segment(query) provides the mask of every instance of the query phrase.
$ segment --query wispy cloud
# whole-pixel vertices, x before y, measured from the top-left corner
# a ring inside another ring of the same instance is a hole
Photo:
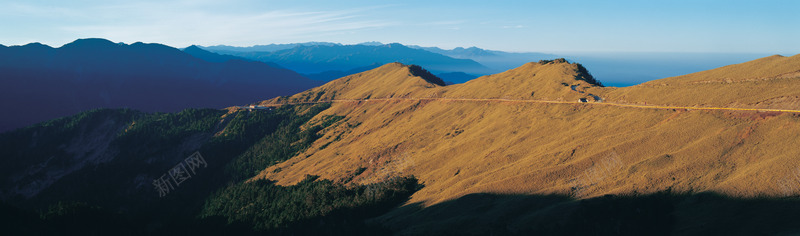
[[[466,23],[466,21],[460,20],[449,20],[445,21],[435,21],[431,22],[423,23],[423,25],[442,26],[458,25]]]
[[[103,37],[118,41],[139,41],[164,43],[174,46],[186,46],[191,43],[204,44],[252,44],[259,41],[264,43],[279,40],[310,38],[316,35],[325,35],[382,28],[392,25],[392,22],[372,19],[361,15],[376,7],[368,7],[353,9],[325,11],[284,10],[276,9],[261,11],[254,10],[242,11],[209,11],[214,8],[211,2],[183,1],[163,2],[148,1],[144,2],[127,2],[71,8],[67,7],[50,7],[19,4],[13,4],[14,11],[33,16],[69,20],[52,25],[53,29],[75,37]]]
[[[43,6],[33,5],[21,3],[15,3],[8,2],[4,3],[0,3],[0,13],[7,16],[22,16],[32,18],[46,18],[69,17],[81,17],[85,15],[80,12],[76,10],[65,7],[53,6]]]

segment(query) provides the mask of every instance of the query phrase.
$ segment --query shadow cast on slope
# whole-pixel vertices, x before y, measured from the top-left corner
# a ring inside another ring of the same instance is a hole
[[[561,195],[507,195],[479,193],[425,207],[418,203],[407,205],[369,221],[387,226],[398,235],[779,235],[800,233],[800,199],[777,199],[763,198],[753,199],[733,198],[711,193],[687,194],[658,193],[649,195],[627,196],[609,195],[581,200]]]
[[[420,77],[426,81],[440,86],[446,86],[446,83],[441,79],[435,75],[424,69],[418,65],[410,65],[409,68],[410,72],[415,76],[419,76]]]

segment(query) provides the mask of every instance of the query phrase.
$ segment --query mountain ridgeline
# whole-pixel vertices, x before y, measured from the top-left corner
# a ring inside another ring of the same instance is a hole
[[[586,68],[582,65],[578,63],[575,63],[575,64],[577,75],[574,77],[578,80],[582,80],[592,85],[596,86],[603,87],[602,83],[592,76]],[[544,65],[545,65],[553,63],[568,63],[566,59],[562,58],[557,58],[559,59],[549,60],[541,60],[537,63]]]
[[[463,83],[480,76],[493,74],[516,68],[526,63],[561,57],[580,62],[590,68],[593,74],[607,85],[614,86],[630,86],[661,78],[672,77],[711,69],[727,65],[745,62],[770,55],[761,53],[617,53],[613,52],[595,53],[566,52],[557,54],[530,52],[514,52],[491,50],[474,47],[446,49],[435,47],[424,47],[413,45],[402,45],[407,48],[424,51],[454,59],[464,59],[473,61],[482,65],[489,69],[476,71],[472,68],[459,67],[443,70],[430,63],[425,63],[418,57],[424,54],[404,54],[401,58],[399,52],[391,50],[384,51],[393,54],[377,55],[362,52],[366,49],[384,48],[390,45],[377,42],[370,42],[351,45],[323,42],[303,43],[259,45],[248,47],[218,46],[201,47],[206,50],[222,54],[246,57],[253,60],[259,60],[256,56],[271,54],[285,50],[291,54],[293,49],[301,47],[325,47],[329,51],[336,51],[337,53],[316,55],[311,53],[300,59],[308,62],[317,61],[349,61],[350,65],[319,72],[299,72],[310,78],[327,81],[376,68],[375,63],[380,65],[394,61],[410,64],[418,64],[450,83]],[[281,64],[286,62],[279,58],[261,60]],[[402,47],[392,47],[398,50]]]
[[[515,68],[522,63],[559,57],[557,55],[544,53],[517,53],[483,49],[475,47],[470,47],[466,48],[462,47],[457,47],[453,49],[447,50],[436,47],[428,47],[410,46],[408,47],[421,49],[455,58],[464,59],[470,59],[488,67],[499,71],[503,71]]]
[[[159,44],[134,43],[129,45],[113,43],[103,39],[80,39],[59,48],[34,43],[23,46],[0,47],[0,68],[3,72],[0,81],[3,85],[0,89],[1,109],[8,112],[0,119],[0,131],[5,131],[39,122],[96,108],[114,108],[125,107],[150,112],[175,112],[187,108],[221,108],[237,104],[244,104],[280,95],[290,95],[320,84],[287,69],[278,68],[261,62],[249,61],[228,56],[217,55],[215,60],[207,51],[205,59],[198,58],[180,50]],[[191,52],[196,55],[200,52],[198,48]]]
[[[788,235],[800,232],[796,222],[800,217],[800,148],[800,59],[800,54],[790,57],[776,56],[625,88],[605,87],[580,64],[561,59],[532,62],[504,72],[480,77],[461,84],[448,85],[423,67],[394,62],[295,94],[262,101],[249,108],[191,109],[176,113],[149,114],[131,110],[95,110],[0,134],[2,191],[1,216],[14,223],[11,234],[49,233],[67,224],[69,232],[102,234],[129,232],[136,234],[190,234],[369,235],[666,235],[752,234]],[[196,152],[207,162],[166,194],[156,180],[180,174],[181,163],[196,167]],[[108,227],[64,223],[76,218],[85,223],[101,217]],[[26,231],[28,224],[40,231]]]
[[[362,72],[372,68],[365,68],[375,64],[380,65],[393,62],[419,65],[437,74],[441,73],[458,72],[481,75],[493,73],[497,71],[486,67],[470,59],[459,59],[421,49],[411,48],[401,44],[394,43],[382,45],[350,45],[328,44],[294,45],[286,45],[292,48],[272,51],[236,51],[223,47],[206,47],[205,49],[219,53],[232,55],[263,62],[272,62],[294,71],[329,81],[340,77],[323,76],[327,74],[341,75],[333,72],[351,71],[358,68],[364,68],[356,72]],[[459,83],[464,81],[454,81]]]
[[[413,175],[425,184],[407,204],[373,220],[403,235],[470,234],[577,234],[648,235],[659,234],[698,235],[732,232],[744,234],[772,234],[797,232],[800,228],[791,222],[800,218],[799,208],[800,184],[797,179],[800,151],[791,147],[799,145],[800,123],[800,54],[791,57],[773,56],[749,62],[624,88],[604,87],[581,65],[563,60],[548,60],[530,63],[502,73],[480,77],[462,84],[439,86],[409,73],[409,66],[395,63],[339,79],[297,95],[264,101],[261,105],[321,101],[339,101],[320,114],[342,116],[361,125],[353,128],[343,126],[328,128],[320,139],[304,152],[287,161],[264,169],[256,179],[265,178],[283,185],[298,183],[309,173],[327,179],[350,178],[353,168],[364,168],[363,172],[352,179],[355,183],[368,184],[395,176]],[[754,223],[745,219],[762,219]]]

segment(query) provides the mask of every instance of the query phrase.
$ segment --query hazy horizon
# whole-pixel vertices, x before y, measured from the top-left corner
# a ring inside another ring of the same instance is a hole
[[[218,45],[245,46],[318,41],[351,44],[374,41],[397,42],[408,45],[434,46],[446,49],[475,46],[480,48],[514,52],[570,53],[575,52],[681,52],[795,54],[800,52],[800,46],[793,40],[800,37],[800,32],[792,30],[800,21],[793,10],[800,7],[800,2],[792,1],[753,2],[749,1],[698,1],[662,2],[615,1],[609,2],[579,1],[561,2],[529,1],[500,4],[472,1],[449,2],[408,1],[398,4],[378,4],[366,1],[313,1],[293,2],[240,0],[222,3],[214,1],[87,1],[75,2],[28,1],[0,3],[0,28],[4,33],[0,45],[22,45],[33,42],[59,46],[79,38],[99,37],[118,42],[136,42],[159,43],[179,48],[195,45]]]

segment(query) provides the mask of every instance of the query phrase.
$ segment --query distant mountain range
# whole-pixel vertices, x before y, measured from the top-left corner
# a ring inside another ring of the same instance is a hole
[[[456,59],[464,59],[471,60],[485,66],[488,70],[472,71],[458,67],[441,70],[404,55],[406,61],[401,61],[399,54],[393,53],[377,56],[356,53],[351,46],[372,47],[385,47],[392,44],[385,44],[378,42],[367,42],[354,45],[345,45],[337,43],[319,42],[310,42],[306,43],[258,45],[249,47],[215,46],[201,48],[218,53],[239,56],[261,61],[270,61],[280,65],[292,64],[280,58],[258,57],[263,54],[277,54],[280,50],[291,50],[281,53],[285,55],[299,53],[306,56],[313,54],[314,58],[309,58],[308,64],[315,64],[311,61],[341,60],[340,55],[353,64],[342,68],[331,69],[327,68],[325,74],[321,71],[306,71],[302,68],[287,66],[311,78],[328,81],[355,72],[364,72],[372,63],[382,64],[395,61],[421,65],[447,81],[454,83],[462,83],[479,76],[497,73],[521,66],[526,63],[563,57],[573,61],[577,61],[592,69],[593,76],[611,86],[629,86],[657,79],[681,75],[715,68],[726,65],[740,63],[766,56],[770,54],[744,53],[673,53],[657,52],[623,53],[601,52],[591,53],[569,52],[555,54],[531,52],[509,52],[483,49],[475,47],[459,47],[449,50],[436,47],[425,47],[413,45],[403,45],[408,48],[422,50]],[[312,47],[315,46],[327,47],[337,54],[325,54],[309,52],[296,52],[290,51],[299,47]],[[356,61],[370,58],[369,63]]]
[[[235,52],[271,52],[288,49],[294,48],[300,46],[340,46],[344,45],[339,43],[319,42],[307,42],[305,43],[276,44],[262,45],[257,45],[244,47],[240,47],[232,46],[222,45],[203,47],[201,48],[214,52],[218,52],[222,53],[227,54]]]
[[[261,61],[271,61],[301,73],[317,73],[332,70],[350,69],[375,64],[384,64],[392,62],[399,62],[409,64],[417,64],[425,67],[434,72],[452,72],[456,71],[481,74],[489,73],[493,71],[474,61],[467,59],[457,59],[423,50],[410,48],[400,44],[388,44],[379,46],[357,45],[326,45],[300,46],[289,49],[276,51],[268,53],[254,52],[234,55]]]
[[[182,50],[158,44],[119,44],[103,39],[81,39],[58,48],[35,43],[23,46],[0,46],[1,91],[0,97],[4,99],[0,107],[14,112],[0,119],[1,131],[98,107],[130,107],[149,112],[158,111],[172,111],[192,107],[216,107],[246,103],[269,97],[292,94],[338,78],[370,70],[391,62],[421,65],[449,84],[463,83],[484,75],[497,73],[520,66],[528,62],[556,58],[554,54],[536,53],[515,53],[482,49],[477,47],[446,49],[391,43],[369,42],[353,45],[323,42],[259,45],[249,47],[215,46],[191,46]],[[569,55],[568,59],[581,62],[591,69],[594,77],[611,86],[627,86],[655,79],[694,72],[753,59],[765,55],[753,54],[696,54],[596,53]]]
[[[299,47],[308,47],[317,46],[330,47],[335,50],[339,50],[344,54],[354,54],[353,49],[364,49],[362,48],[345,47],[349,46],[384,47],[388,45],[401,45],[413,49],[418,49],[446,56],[457,59],[466,59],[475,61],[489,68],[489,71],[479,71],[482,73],[472,73],[478,75],[482,75],[500,72],[518,67],[524,63],[546,59],[552,59],[558,57],[557,55],[544,53],[518,53],[493,50],[488,50],[475,47],[464,48],[460,47],[448,50],[437,47],[425,47],[413,45],[404,45],[396,43],[388,44],[377,42],[366,42],[353,45],[346,45],[338,43],[320,42],[309,42],[305,43],[258,45],[246,47],[240,47],[220,45],[216,46],[200,47],[203,49],[222,54],[234,55],[264,61],[269,58],[259,58],[259,56],[268,52],[274,52],[291,49]],[[380,56],[372,55],[357,55],[360,57],[370,57],[377,64],[385,64],[376,61],[386,61],[385,57],[392,57],[398,55],[384,55]],[[431,68],[432,71],[441,73],[448,72],[466,72],[470,69],[459,71],[437,71],[435,68]],[[297,71],[303,73],[303,69]],[[421,60],[419,59],[407,59],[410,60]],[[280,62],[274,61],[279,64]]]
[[[469,59],[480,63],[499,72],[509,70],[517,67],[525,63],[557,58],[558,55],[542,53],[517,53],[483,49],[475,47],[471,47],[467,48],[459,47],[449,50],[442,49],[437,47],[430,47],[410,46],[408,47],[417,48],[459,59]]]
[[[419,48],[413,48],[397,43],[389,44],[369,43],[354,45],[345,45],[329,43],[307,43],[305,44],[291,44],[258,46],[243,48],[225,46],[201,47],[203,49],[222,54],[232,55],[263,62],[272,62],[310,77],[328,81],[342,76],[365,71],[379,65],[394,62],[399,62],[409,64],[416,64],[424,67],[436,74],[459,72],[474,75],[482,75],[494,73],[501,70],[489,68],[471,59],[465,58],[455,58]],[[463,81],[451,81],[458,83],[467,82]]]
[[[280,95],[289,95],[321,84],[289,70],[254,61],[202,51],[198,48],[189,48],[186,52],[165,45],[137,43],[131,44],[114,43],[104,39],[80,39],[59,48],[54,48],[36,43],[20,46],[0,46],[0,102],[0,109],[6,111],[0,119],[0,132],[59,117],[97,108],[129,107],[148,112],[172,112],[194,107],[220,108],[238,104],[244,104]]]
[[[373,69],[381,66],[381,64],[375,63],[367,66],[359,67],[344,71],[340,70],[331,70],[317,73],[309,74],[304,74],[306,77],[317,80],[324,81],[328,81],[334,79],[336,79],[350,75],[359,73]]]

